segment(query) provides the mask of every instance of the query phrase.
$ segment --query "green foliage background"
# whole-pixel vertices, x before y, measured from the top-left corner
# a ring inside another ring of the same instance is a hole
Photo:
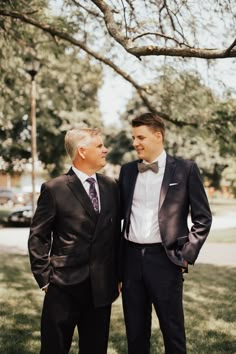
[[[63,170],[65,161],[64,136],[66,131],[75,125],[101,126],[101,116],[98,103],[97,92],[102,82],[102,75],[101,68],[86,55],[77,48],[73,48],[65,42],[58,43],[38,29],[31,26],[24,26],[18,21],[7,19],[1,25],[8,29],[8,34],[6,38],[0,38],[1,75],[0,80],[0,150],[2,170],[8,172],[23,171],[25,163],[30,161],[31,154],[30,91],[31,79],[26,70],[30,61],[36,58],[39,59],[41,67],[36,77],[36,85],[37,95],[36,99],[37,145],[38,157],[48,171],[51,176],[57,175]],[[41,11],[37,15],[42,17],[47,8],[47,2],[41,1]],[[63,18],[53,18],[57,22],[63,23]],[[17,5],[25,7],[26,3],[22,1]],[[74,28],[69,28],[72,32]],[[37,1],[37,9],[39,5]]]
[[[168,153],[181,157],[196,160],[208,185],[220,190],[222,182],[231,188],[232,194],[236,192],[235,178],[231,178],[236,174],[235,154],[236,156],[236,99],[230,94],[226,92],[220,97],[215,94],[212,89],[203,84],[200,76],[196,72],[178,71],[172,67],[165,66],[157,77],[156,82],[149,85],[148,89],[150,93],[151,101],[157,106],[157,111],[161,111],[176,119],[175,123],[166,121],[166,126],[165,147]],[[110,135],[107,141],[113,148],[110,154],[111,160],[119,161],[123,163],[137,157],[132,148],[131,129],[130,123],[131,119],[147,110],[140,102],[138,97],[135,93],[127,105],[127,112],[122,117],[123,130],[116,132]],[[126,150],[123,148],[126,144]]]
[[[67,129],[79,124],[103,127],[106,138],[106,143],[110,151],[108,158],[111,163],[118,165],[136,158],[132,145],[130,121],[134,116],[148,110],[136,92],[129,101],[121,118],[121,128],[103,126],[98,98],[98,93],[103,81],[102,61],[66,40],[45,32],[35,26],[10,16],[0,16],[0,137],[0,170],[5,173],[22,172],[31,157],[30,134],[30,78],[25,70],[27,62],[36,56],[40,61],[41,67],[36,77],[37,85],[37,147],[38,157],[51,176],[59,175],[64,169],[66,159],[64,147],[64,136]],[[195,71],[181,69],[177,58],[172,66],[157,67],[154,59],[143,60],[143,69],[149,68],[151,79],[145,85],[146,89],[145,93],[152,107],[170,117],[166,120],[167,126],[165,147],[168,153],[196,160],[208,185],[218,189],[223,185],[229,188],[232,193],[236,196],[236,184],[235,180],[236,168],[235,162],[236,146],[236,101],[234,93],[225,90],[218,94],[204,84],[201,75]],[[102,57],[118,63],[121,71],[125,61],[125,53],[115,47],[114,42],[108,41],[110,33],[104,32],[102,16],[96,15],[90,2],[81,3],[68,0],[61,1],[63,11],[58,15],[52,8],[52,1],[42,0],[17,1],[5,0],[0,3],[0,9],[10,10],[55,29],[61,30],[79,40]],[[189,24],[192,32],[197,24],[196,14],[189,11]],[[224,7],[225,16],[229,16],[229,26],[233,26],[230,8]],[[219,3],[211,16],[223,15],[221,7]],[[150,2],[150,10],[153,6],[157,12],[161,3],[154,4]],[[135,31],[142,30],[142,22],[137,22]],[[170,24],[163,19],[167,31]],[[206,12],[210,4],[203,8]],[[106,56],[102,51],[107,51]]]

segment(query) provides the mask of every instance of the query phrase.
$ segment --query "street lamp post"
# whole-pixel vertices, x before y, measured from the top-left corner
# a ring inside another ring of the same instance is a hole
[[[30,62],[29,62],[27,66],[26,72],[31,76],[31,92],[30,96],[31,100],[31,111],[30,115],[31,125],[31,149],[32,167],[31,171],[32,189],[32,209],[33,213],[35,211],[36,203],[36,182],[35,184],[36,178],[35,169],[35,165],[37,158],[36,132],[36,85],[35,78],[39,70],[40,64],[38,60],[34,60]]]

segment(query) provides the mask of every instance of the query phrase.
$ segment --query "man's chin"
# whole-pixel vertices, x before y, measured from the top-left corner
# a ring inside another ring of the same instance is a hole
[[[144,159],[142,152],[137,152],[138,158],[140,159]]]

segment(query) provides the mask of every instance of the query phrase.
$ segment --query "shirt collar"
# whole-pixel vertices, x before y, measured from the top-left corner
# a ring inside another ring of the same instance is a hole
[[[72,169],[77,176],[83,184],[85,182],[87,178],[92,177],[96,180],[97,183],[97,179],[96,174],[94,174],[90,176],[89,176],[75,167],[75,166],[72,165]]]
[[[167,155],[165,150],[163,150],[161,154],[150,163],[157,162],[158,162],[159,167],[161,167],[165,165],[166,161],[166,157]],[[143,163],[148,164],[150,164],[147,161],[143,160]]]

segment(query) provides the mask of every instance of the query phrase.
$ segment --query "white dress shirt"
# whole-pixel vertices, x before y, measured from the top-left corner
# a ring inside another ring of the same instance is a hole
[[[100,204],[101,206],[100,199],[99,187],[98,184],[96,174],[89,176],[76,168],[74,167],[76,166],[72,166],[72,169],[80,180],[88,195],[89,195],[89,190],[90,184],[86,179],[91,177],[95,179],[95,188],[97,193],[99,205],[99,212],[100,210]]]
[[[158,218],[158,210],[159,206],[160,192],[164,174],[166,162],[166,153],[163,149],[163,151],[153,162],[158,161],[159,169],[158,173],[154,173],[153,171],[149,170],[145,172],[138,174],[134,192],[131,212],[130,221],[130,227],[128,239],[130,241],[142,244],[143,243],[155,243],[162,242],[160,234]],[[144,163],[148,162],[143,161]]]

